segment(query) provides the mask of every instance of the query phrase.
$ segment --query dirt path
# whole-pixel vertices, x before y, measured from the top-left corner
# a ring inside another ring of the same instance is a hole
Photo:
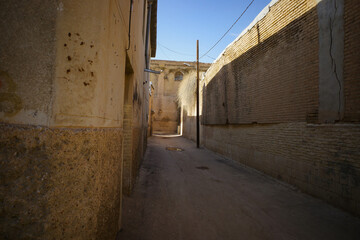
[[[123,231],[119,234],[121,240],[151,240],[193,240],[270,239],[360,239],[360,219],[328,205],[322,201],[311,197],[300,192],[290,186],[263,175],[251,169],[246,168],[234,162],[223,158],[205,149],[196,149],[194,143],[182,137],[150,137],[148,149],[140,171],[140,175],[132,196],[124,198]],[[177,147],[185,151],[169,151],[165,147]]]

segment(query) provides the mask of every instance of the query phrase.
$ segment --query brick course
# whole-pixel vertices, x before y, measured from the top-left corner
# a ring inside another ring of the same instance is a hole
[[[285,181],[298,187],[303,191],[356,214],[360,216],[360,207],[359,203],[360,195],[360,126],[351,124],[334,124],[324,125],[300,123],[284,123],[279,124],[234,125],[216,126],[203,126],[203,136],[201,140],[206,147],[236,161],[257,169],[280,180]]]
[[[318,32],[316,7],[311,4],[305,4],[310,1],[291,1],[283,0],[272,6],[270,12],[225,52],[225,57],[229,62],[224,66],[213,76],[212,72],[207,73],[207,85],[205,90],[204,123],[209,124],[220,124],[229,123],[233,124],[258,122],[259,123],[274,123],[298,121],[311,121],[317,116],[318,100]],[[213,65],[222,64],[220,60]]]
[[[223,54],[209,69],[206,74],[203,101],[201,141],[204,146],[225,156],[296,186],[303,191],[360,216],[360,124],[360,105],[359,30],[359,5],[356,0],[344,1],[344,26],[337,29],[345,33],[344,50],[331,45],[332,38],[325,40],[330,41],[331,51],[344,51],[344,57],[344,100],[336,94],[336,101],[345,101],[344,117],[337,120],[337,124],[319,120],[319,107],[320,92],[327,94],[327,86],[320,83],[320,68],[327,70],[327,65],[320,61],[320,41],[329,33],[334,34],[331,29],[319,29],[319,11],[327,11],[327,7],[343,3],[338,0],[322,0],[317,6],[317,1],[309,0],[296,1],[280,0],[270,8],[268,13],[243,35],[226,48]],[[184,132],[186,137],[194,138],[189,131],[193,128],[195,119],[187,116],[184,123]],[[331,81],[322,75],[322,80]],[[327,17],[332,12],[325,12]]]

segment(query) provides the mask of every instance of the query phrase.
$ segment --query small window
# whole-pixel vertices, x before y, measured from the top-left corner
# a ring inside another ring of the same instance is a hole
[[[183,80],[183,73],[179,72],[176,72],[175,75],[175,81],[179,81]]]

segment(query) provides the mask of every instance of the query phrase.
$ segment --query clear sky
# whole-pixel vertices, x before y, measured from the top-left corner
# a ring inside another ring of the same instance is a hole
[[[157,25],[157,50],[155,59],[182,61],[196,61],[196,40],[199,40],[200,56],[212,47],[231,26],[241,14],[252,0],[158,0]],[[200,59],[200,62],[213,62],[218,56],[253,20],[260,12],[271,0],[255,0],[251,6],[232,29],[212,51],[207,54],[211,57],[206,56]]]

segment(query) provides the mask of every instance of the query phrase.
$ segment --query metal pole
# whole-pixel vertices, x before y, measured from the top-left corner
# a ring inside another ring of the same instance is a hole
[[[152,0],[149,0],[148,3],[147,23],[146,34],[145,49],[146,67],[148,69],[149,69],[149,65],[150,57],[148,52],[149,52],[148,46],[149,44],[150,29],[151,23],[151,16],[152,4],[153,4]]]
[[[196,113],[197,113],[196,117],[197,135],[197,148],[201,147],[200,146],[200,127],[199,110],[199,40],[197,40],[197,85],[196,90],[197,100]]]

